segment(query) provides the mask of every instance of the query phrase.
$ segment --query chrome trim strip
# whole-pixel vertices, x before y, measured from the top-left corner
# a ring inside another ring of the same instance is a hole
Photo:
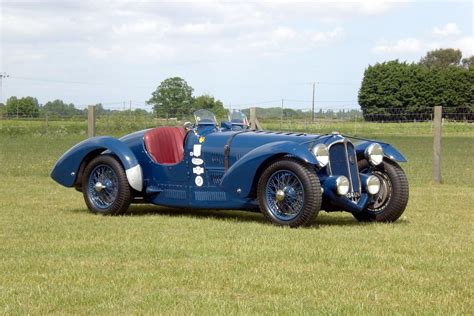
[[[349,162],[349,158],[347,146],[347,140],[346,140],[343,142],[344,144],[346,159],[347,170],[348,172],[350,185],[351,191],[349,192],[353,193],[354,192],[353,183],[352,177],[351,170]]]
[[[331,161],[330,156],[330,150],[332,146],[339,143],[343,143],[345,140],[345,139],[341,137],[340,139],[334,142],[332,142],[329,146],[328,144],[329,160],[327,167],[328,169],[329,175],[332,175]]]
[[[361,180],[359,175],[359,171],[357,161],[357,156],[354,144],[351,142],[350,142],[352,145],[354,153],[354,162],[356,167],[357,179],[359,189],[359,193],[363,192],[362,191]]]

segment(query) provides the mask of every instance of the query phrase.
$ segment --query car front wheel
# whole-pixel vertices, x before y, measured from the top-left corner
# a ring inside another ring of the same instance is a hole
[[[407,205],[409,194],[408,180],[402,168],[396,163],[389,160],[385,160],[378,166],[374,167],[370,166],[366,159],[359,161],[359,170],[363,173],[371,173],[379,178],[381,185],[379,193],[372,198],[372,200],[363,211],[352,214],[358,221],[369,222],[394,222],[402,215]]]
[[[270,165],[262,174],[258,183],[258,199],[261,212],[273,223],[277,225],[284,226],[296,227],[310,224],[314,216],[318,214],[321,206],[322,194],[319,180],[314,169],[300,161],[288,158],[277,161]]]
[[[112,156],[108,155],[100,155],[92,160],[87,166],[84,171],[82,190],[86,204],[92,213],[107,215],[119,215],[124,213],[128,208],[131,202],[131,189],[128,182],[125,171],[119,161]]]

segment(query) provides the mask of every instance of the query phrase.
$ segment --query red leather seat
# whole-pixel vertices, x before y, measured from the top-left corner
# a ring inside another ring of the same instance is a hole
[[[160,164],[175,164],[179,162],[183,159],[184,151],[184,140],[186,132],[184,128],[176,127],[158,127],[160,128],[155,128],[148,131],[144,134],[144,142],[146,149],[153,159],[156,162]]]

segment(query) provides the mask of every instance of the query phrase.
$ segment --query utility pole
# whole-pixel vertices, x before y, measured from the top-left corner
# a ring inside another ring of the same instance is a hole
[[[312,85],[312,109],[311,118],[311,122],[314,123],[314,113],[315,97],[315,84],[317,83],[313,82]]]
[[[3,103],[2,85],[2,82],[4,78],[8,78],[10,76],[5,72],[1,72],[0,75],[0,103]]]
[[[283,100],[282,98],[281,103],[281,114],[280,127],[280,131],[282,130],[283,116],[284,98]]]
[[[132,100],[130,100],[129,103],[129,117],[130,127],[132,124]]]

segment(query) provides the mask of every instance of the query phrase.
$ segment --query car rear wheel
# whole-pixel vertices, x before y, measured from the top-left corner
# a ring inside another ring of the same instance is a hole
[[[310,224],[314,216],[318,214],[321,206],[322,194],[319,180],[314,169],[296,159],[286,158],[275,162],[268,167],[262,174],[258,183],[258,199],[261,212],[273,223],[277,225],[284,226],[296,227]]]
[[[402,168],[396,163],[389,160],[385,160],[379,166],[371,167],[366,159],[359,161],[359,168],[360,172],[373,174],[379,178],[381,184],[379,193],[376,195],[363,211],[352,214],[358,221],[367,222],[394,222],[402,215],[407,205],[409,194],[408,180]]]
[[[92,213],[107,215],[119,215],[124,213],[128,208],[132,199],[131,190],[124,170],[122,166],[113,156],[107,155],[102,155],[93,159],[85,168],[83,177],[82,190],[86,204]]]

